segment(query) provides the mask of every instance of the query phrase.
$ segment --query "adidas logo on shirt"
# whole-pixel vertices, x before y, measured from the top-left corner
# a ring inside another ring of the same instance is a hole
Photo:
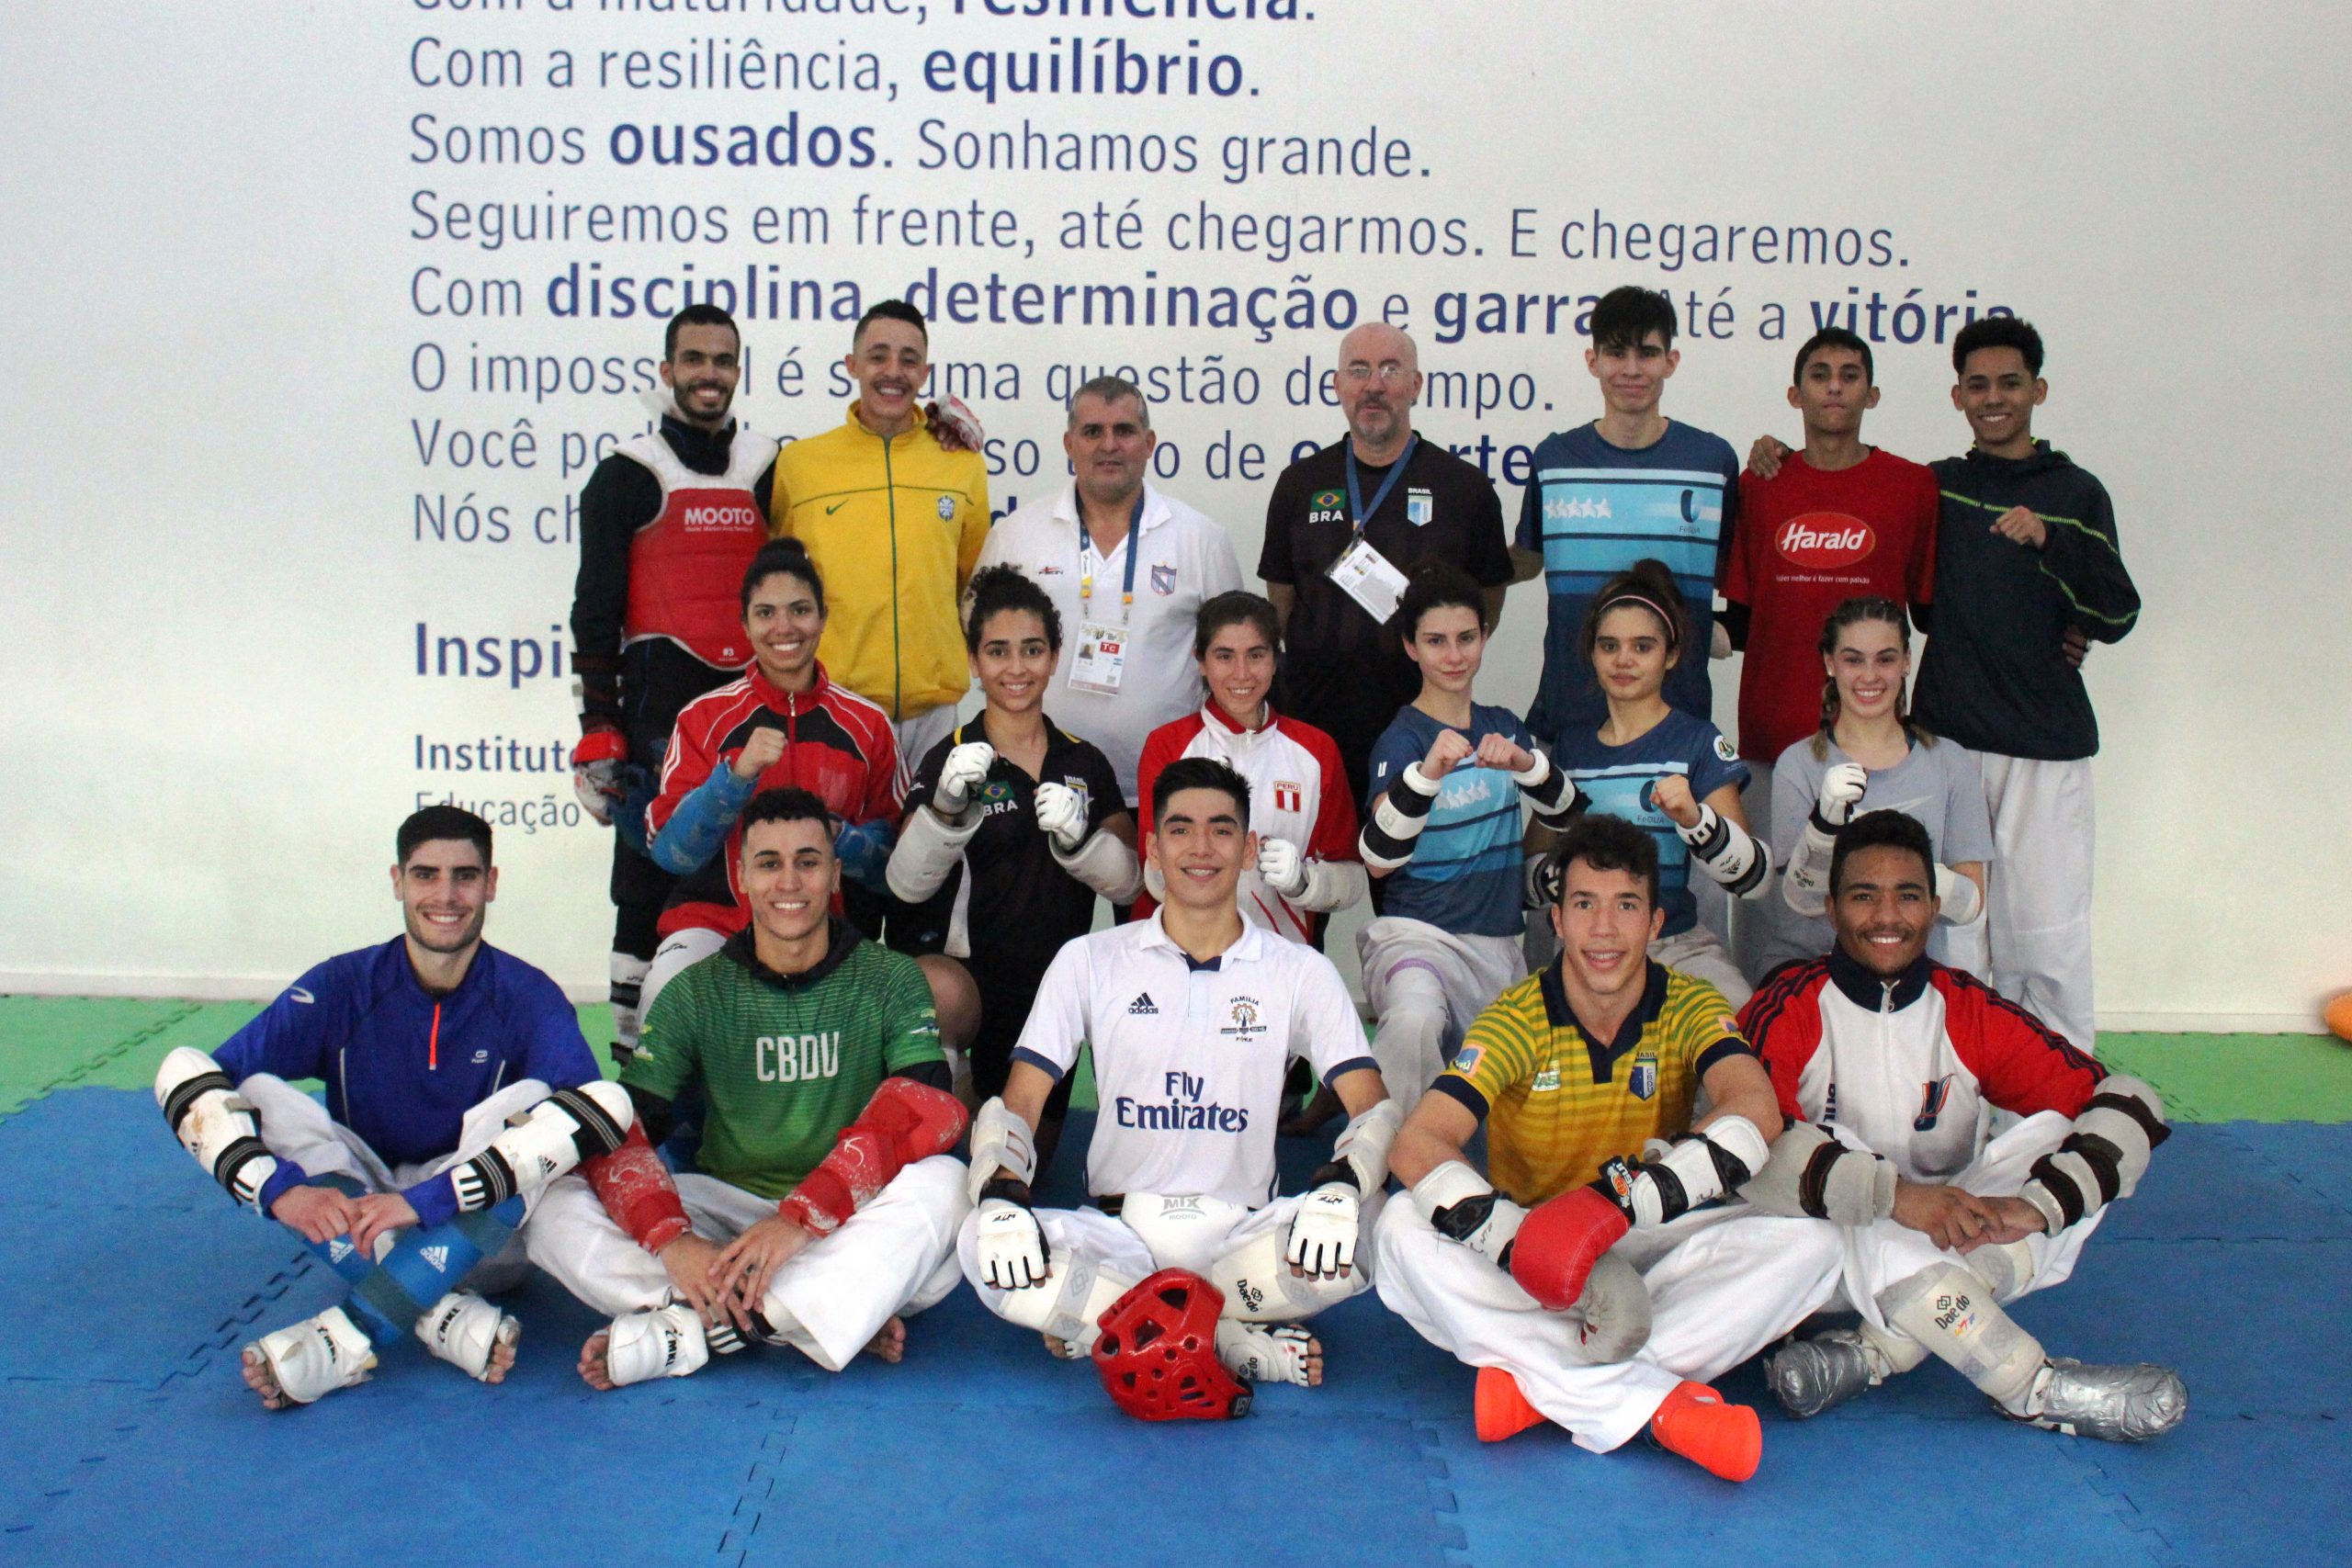
[[[448,1247],[443,1244],[423,1247],[420,1254],[425,1262],[437,1272],[446,1272],[448,1257]]]
[[[1159,1010],[1147,992],[1139,993],[1127,1010],[1129,1016],[1156,1016]]]

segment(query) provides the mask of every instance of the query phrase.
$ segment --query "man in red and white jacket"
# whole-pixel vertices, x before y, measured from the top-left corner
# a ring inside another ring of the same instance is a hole
[[[1829,873],[1837,945],[1826,957],[1784,970],[1753,997],[1739,1021],[1773,1078],[1787,1129],[1743,1197],[1765,1213],[1814,1217],[1844,1229],[1843,1295],[1861,1322],[1782,1348],[1767,1366],[1775,1394],[1793,1416],[1812,1416],[1934,1355],[1954,1367],[2013,1418],[2071,1434],[2136,1442],[2167,1431],[2186,1415],[2187,1391],[2175,1372],[2154,1364],[2091,1365],[2048,1355],[2000,1304],[2065,1280],[2109,1203],[2132,1194],[2169,1127],[2151,1086],[2108,1071],[2029,1013],[1966,974],[1928,960],[1924,946],[1937,916],[1933,853],[1925,829],[1909,816],[1886,810],[1859,816],[1839,832]],[[1988,1141],[1987,1125],[1996,1110],[2023,1119]]]
[[[1242,872],[1238,903],[1246,919],[1289,940],[1313,944],[1317,934],[1317,916],[1341,908],[1364,897],[1369,883],[1360,860],[1353,798],[1335,740],[1321,729],[1276,714],[1267,699],[1275,672],[1278,622],[1270,601],[1238,590],[1216,595],[1198,613],[1193,651],[1210,696],[1198,712],[1156,728],[1147,739],[1137,769],[1139,830],[1148,836],[1152,786],[1165,766],[1186,756],[1224,761],[1250,785],[1250,829],[1260,839],[1256,868]],[[1161,889],[1148,870],[1148,891],[1135,908],[1137,919],[1149,914]]]

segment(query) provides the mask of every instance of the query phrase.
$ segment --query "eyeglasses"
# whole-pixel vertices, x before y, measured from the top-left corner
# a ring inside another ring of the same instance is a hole
[[[1376,378],[1385,384],[1397,384],[1408,378],[1409,373],[1400,362],[1387,361],[1375,367],[1365,362],[1352,362],[1341,367],[1340,373],[1341,378],[1352,383],[1362,383]]]

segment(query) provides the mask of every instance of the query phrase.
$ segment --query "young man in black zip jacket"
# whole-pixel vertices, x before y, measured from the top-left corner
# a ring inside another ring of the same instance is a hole
[[[1912,706],[1923,727],[1980,752],[1995,843],[1986,895],[1995,988],[2044,1020],[2086,1053],[2095,1046],[2090,924],[2094,816],[2090,760],[2098,748],[2098,724],[2076,662],[2065,651],[2070,633],[2090,641],[2117,642],[2134,627],[2141,603],[2120,555],[2112,505],[2100,481],[2031,433],[2033,411],[2047,398],[2041,337],[2028,321],[2004,315],[1971,322],[1953,340],[1954,400],[1975,437],[1968,453],[1932,464],[1941,492],[1933,607],[1916,612],[1928,637]]]

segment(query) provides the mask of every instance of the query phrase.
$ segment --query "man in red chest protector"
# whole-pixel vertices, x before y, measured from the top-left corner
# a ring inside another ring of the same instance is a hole
[[[2136,1442],[2165,1433],[2186,1416],[2188,1394],[2177,1374],[2154,1364],[2093,1365],[2051,1355],[2003,1310],[2007,1302],[2064,1282],[2109,1204],[2132,1194],[2168,1130],[2156,1092],[2143,1082],[2109,1072],[2033,1016],[1967,975],[1928,960],[1924,946],[1938,912],[1930,840],[1915,818],[1889,809],[1858,816],[1838,832],[1830,870],[1830,909],[1838,944],[1826,957],[1784,969],[1752,998],[1739,1021],[1772,1078],[1786,1129],[1743,1197],[1767,1213],[1810,1217],[1840,1227],[1845,1247],[1840,1288],[1860,1322],[1782,1348],[1767,1366],[1775,1394],[1793,1416],[1810,1417],[1935,1356],[1962,1373],[2010,1418],[2072,1435]],[[2023,1118],[1998,1136],[1985,1135],[1994,1110]]]
[[[741,339],[730,315],[700,303],[681,310],[668,324],[660,377],[669,396],[655,430],[639,434],[599,461],[581,496],[582,557],[571,619],[582,738],[573,758],[574,783],[582,806],[598,822],[617,827],[610,892],[616,912],[610,970],[618,1056],[625,1061],[636,1040],[640,986],[658,942],[657,926],[674,879],[646,856],[643,818],[674,721],[686,703],[733,678],[752,660],[737,603],[742,575],[767,533],[762,497],[770,490],[777,443],[740,428],[729,412],[741,374]]]

